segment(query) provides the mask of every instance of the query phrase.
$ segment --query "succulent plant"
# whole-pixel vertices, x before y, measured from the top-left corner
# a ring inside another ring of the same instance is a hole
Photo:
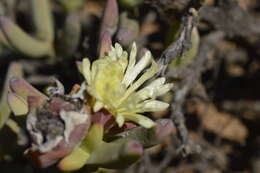
[[[11,110],[8,105],[7,99],[7,95],[10,90],[9,81],[9,80],[15,76],[17,77],[21,77],[23,76],[23,72],[22,67],[19,63],[11,63],[8,70],[6,77],[6,79],[5,84],[3,89],[1,98],[0,103],[0,129],[2,129],[2,128],[8,120],[11,113]]]
[[[48,97],[38,91],[21,78],[14,78],[10,80],[10,86],[12,91],[8,93],[8,100],[10,107],[15,114],[19,116],[23,115],[27,115],[26,125],[32,142],[30,147],[26,152],[27,157],[37,166],[42,167],[47,167],[59,161],[58,166],[61,170],[75,170],[81,168],[85,165],[93,169],[97,169],[101,167],[106,168],[120,168],[128,166],[137,160],[142,156],[143,147],[149,147],[158,143],[165,137],[172,133],[174,128],[171,120],[162,120],[156,121],[155,125],[152,129],[148,129],[141,127],[137,127],[133,124],[129,126],[129,123],[120,128],[115,124],[115,120],[110,113],[103,109],[95,113],[91,112],[88,103],[83,102],[77,96],[79,89],[77,92],[73,91],[68,96],[61,93],[56,93]],[[118,128],[117,133],[114,133],[114,128]],[[105,141],[104,136],[108,136],[106,140],[110,142]]]
[[[167,109],[169,104],[155,99],[171,90],[173,84],[166,82],[166,77],[160,77],[161,67],[165,61],[155,61],[149,50],[143,51],[143,55],[137,60],[138,50],[135,41],[139,35],[139,24],[133,19],[128,18],[126,13],[119,14],[117,0],[108,0],[103,15],[98,40],[98,47],[99,57],[91,63],[88,57],[76,63],[85,80],[81,85],[75,85],[69,94],[66,94],[63,84],[55,79],[56,86],[47,89],[47,95],[40,92],[20,77],[9,78],[9,89],[6,97],[10,108],[14,115],[26,117],[26,129],[30,138],[30,147],[26,150],[25,154],[34,165],[43,168],[56,164],[59,169],[65,171],[74,171],[84,167],[91,170],[96,170],[100,168],[117,169],[125,168],[138,160],[143,154],[144,149],[160,143],[165,137],[174,132],[174,127],[171,119],[162,119],[155,121],[142,113],[161,111]],[[66,7],[68,13],[63,30],[58,33],[60,45],[54,46],[54,30],[49,1],[45,0],[32,1],[34,23],[36,32],[34,37],[27,34],[7,17],[0,17],[0,39],[5,46],[12,48],[30,57],[64,57],[73,55],[79,42],[81,27],[76,13],[72,13],[78,6],[70,6],[69,1],[62,1]],[[193,38],[191,51],[187,53],[187,57],[193,56],[196,52],[198,43],[198,37]],[[119,42],[112,46],[113,36]],[[127,48],[132,44],[129,54],[123,47]],[[197,37],[195,28],[193,33]]]
[[[62,46],[60,45],[56,49],[55,41],[55,31],[53,18],[52,11],[50,5],[51,5],[49,0],[42,0],[36,1],[30,0],[32,17],[34,28],[34,33],[31,35],[27,33],[19,26],[9,17],[1,16],[0,21],[0,29],[1,27],[0,36],[0,44],[14,51],[21,53],[29,57],[35,58],[46,57],[52,57],[52,58],[64,56],[71,56],[74,52],[78,45],[81,31],[80,26],[80,22],[76,13],[69,13],[66,18],[63,29],[59,31],[60,35],[56,39],[58,42],[62,42]]]
[[[119,0],[120,5],[124,6],[122,7],[130,8],[134,7],[142,3],[144,0]]]
[[[75,11],[79,8],[82,7],[83,4],[85,0],[72,0],[74,1],[68,0],[58,0],[58,4],[59,2],[67,12],[71,12]]]
[[[77,11],[84,4],[84,0],[67,1],[69,0],[59,0],[57,1],[66,11],[62,29],[56,29],[52,11],[51,8],[51,2],[47,0],[34,1],[30,0],[33,29],[33,33],[31,34],[26,32],[9,16],[4,15],[0,17],[0,46],[7,48],[12,52],[17,52],[32,58],[51,57],[54,61],[61,58],[73,56],[80,43],[81,33],[81,21],[84,17]],[[112,38],[115,34],[117,39],[125,48],[132,44],[134,40],[138,37],[139,31],[139,24],[133,19],[127,17],[126,13],[122,13],[119,18],[118,4],[116,0],[108,0],[106,4],[101,22],[99,34],[99,50],[100,48],[100,42],[104,34],[108,34]]]
[[[7,96],[9,105],[11,109],[16,116],[21,116],[26,115],[26,129],[30,135],[31,141],[30,147],[26,152],[27,157],[38,167],[47,167],[57,162],[58,169],[70,171],[79,169],[86,165],[88,169],[108,168],[113,169],[124,168],[135,162],[142,156],[143,148],[150,147],[156,144],[173,132],[174,127],[170,119],[159,120],[155,122],[137,113],[162,110],[167,108],[168,104],[155,100],[155,97],[163,94],[170,90],[172,84],[164,84],[165,78],[158,78],[143,88],[138,90],[143,83],[154,75],[157,71],[156,62],[152,59],[150,51],[146,52],[142,59],[136,64],[135,61],[137,50],[134,43],[128,60],[127,52],[123,50],[119,44],[115,44],[115,48],[112,46],[110,51],[106,51],[104,57],[98,60],[94,61],[90,71],[90,63],[88,59],[84,59],[79,67],[86,80],[81,86],[75,85],[69,94],[65,94],[63,85],[56,79],[56,86],[47,89],[48,96],[37,90],[21,78],[14,78],[10,79],[10,91]],[[137,78],[138,74],[142,72],[150,63],[151,66],[143,75]]]

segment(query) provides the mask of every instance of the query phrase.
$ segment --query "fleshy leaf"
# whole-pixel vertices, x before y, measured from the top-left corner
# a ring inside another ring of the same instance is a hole
[[[79,147],[76,147],[72,152],[72,153],[67,156],[59,162],[58,167],[60,170],[67,171],[72,171],[77,170],[84,166],[90,155],[90,153],[86,151]]]
[[[104,57],[106,53],[108,53],[111,48],[112,44],[111,37],[109,33],[108,32],[104,32],[101,38],[100,44],[99,47],[99,56],[100,58]]]
[[[137,141],[131,140],[119,140],[109,143],[104,143],[93,152],[87,162],[87,167],[91,166],[92,167],[99,167],[115,169],[124,168],[128,166],[136,161],[141,157],[143,153],[143,149],[141,144]]]
[[[104,13],[101,24],[100,38],[100,40],[104,33],[104,32],[108,32],[112,37],[115,32],[116,32],[118,24],[119,19],[118,10],[117,0],[108,0],[105,8]]]
[[[155,122],[156,123],[153,127],[148,129],[143,127],[139,127],[133,128],[127,131],[125,131],[116,135],[111,139],[122,138],[126,138],[126,140],[135,140],[140,142],[145,148],[153,146],[157,144],[158,144],[169,135],[173,133],[176,133],[176,130],[172,121],[173,120],[167,119],[160,119]]]
[[[12,91],[21,97],[25,100],[27,100],[28,96],[35,96],[39,97],[40,101],[43,102],[47,100],[49,98],[42,93],[36,89],[23,79],[22,78],[14,77],[9,81],[10,83],[10,87]]]
[[[17,63],[11,63],[8,69],[8,70],[4,86],[2,93],[2,95],[0,103],[0,130],[4,125],[5,123],[8,119],[11,112],[11,111],[8,105],[7,98],[7,94],[10,89],[9,80],[15,76],[17,76],[22,77],[23,73],[21,64]]]
[[[99,145],[103,143],[103,125],[99,124],[93,124],[87,135],[80,145],[80,146],[75,148],[69,155],[64,158],[59,162],[58,167],[62,170],[66,171],[70,171],[77,170],[81,168],[85,165],[91,154]]]
[[[9,19],[5,17],[0,17],[0,22],[1,28],[11,47],[20,52],[31,57],[41,57],[46,55],[50,55],[54,52],[51,51],[51,46],[48,42],[44,42],[32,37],[21,29],[19,26],[14,23]]]
[[[24,115],[28,113],[28,105],[26,101],[24,99],[17,95],[11,92],[9,92],[7,98],[8,96],[8,103],[10,107],[14,114],[18,116],[20,115]]]

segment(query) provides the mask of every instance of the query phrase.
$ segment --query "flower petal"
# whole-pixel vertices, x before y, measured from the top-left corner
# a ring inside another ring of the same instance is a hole
[[[125,119],[124,116],[123,116],[119,114],[119,115],[116,116],[116,121],[119,127],[122,127],[124,123]]]
[[[91,80],[90,64],[90,62],[88,58],[84,58],[83,61],[83,65],[82,63],[83,66],[82,71],[85,78],[88,84],[90,84]]]
[[[157,72],[158,66],[154,60],[152,60],[152,64],[150,68],[136,81],[133,85],[128,88],[124,95],[119,102],[119,104],[120,104],[126,100],[129,96],[131,94],[137,89],[147,80],[150,78]]]
[[[97,112],[101,109],[103,108],[104,104],[102,102],[98,101],[96,101],[93,107],[93,111],[96,112]]]
[[[115,44],[115,49],[117,57],[118,58],[120,58],[122,56],[123,50],[120,44],[116,43]]]
[[[158,91],[157,91],[155,96],[158,97],[156,96],[160,96],[166,93],[172,89],[173,85],[172,83],[167,83],[169,84],[166,84],[159,88]]]
[[[157,93],[163,85],[165,81],[165,79],[166,78],[162,77],[160,78],[159,78],[155,80],[147,86],[137,92],[137,94],[140,99],[140,100],[144,100],[149,98],[153,98],[157,96]]]
[[[123,51],[122,55],[121,56],[120,60],[118,60],[118,61],[122,67],[122,72],[124,72],[128,64],[128,59],[127,61],[128,55],[126,51]]]
[[[144,104],[140,111],[143,112],[153,112],[165,110],[167,107],[168,109],[169,104],[161,101],[155,100],[149,100],[147,101],[146,101],[142,104]]]
[[[130,84],[131,84],[142,71],[146,66],[150,64],[152,59],[150,58],[152,58],[150,50],[149,52],[148,50],[145,54],[137,64],[130,70],[129,69],[129,74],[125,75],[123,81],[123,85],[124,83],[127,88]]]
[[[132,48],[130,54],[129,61],[127,69],[125,73],[124,80],[123,78],[122,84],[128,85],[127,84],[126,82],[131,75],[131,73],[133,70],[134,66],[136,62],[136,58],[137,52],[136,44],[134,43],[133,42]]]
[[[117,59],[117,55],[116,50],[112,45],[111,48],[111,49],[108,53],[108,57],[111,57],[112,60],[116,60]]]
[[[139,114],[130,114],[124,117],[127,117],[127,120],[130,120],[137,123],[138,124],[146,128],[150,128],[154,126],[155,124],[155,122],[150,119],[149,118]]]

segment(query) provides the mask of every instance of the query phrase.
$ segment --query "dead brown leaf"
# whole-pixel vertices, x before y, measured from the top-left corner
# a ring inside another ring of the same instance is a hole
[[[195,106],[197,107],[196,111],[202,120],[202,125],[205,129],[218,135],[224,138],[234,141],[242,143],[244,143],[246,138],[248,135],[248,130],[246,126],[236,117],[235,117],[230,114],[222,112],[219,112],[216,107],[212,104],[202,104],[202,103]]]

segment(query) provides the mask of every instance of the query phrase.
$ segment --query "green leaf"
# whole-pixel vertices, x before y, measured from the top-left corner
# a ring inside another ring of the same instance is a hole
[[[59,38],[58,39],[57,49],[59,56],[64,57],[71,57],[78,47],[80,41],[81,31],[81,27],[79,17],[77,14],[72,13],[66,18],[65,23],[62,29],[58,34]]]
[[[15,76],[22,77],[23,75],[22,66],[18,63],[13,63],[9,66],[7,74],[3,91],[2,90],[2,95],[0,103],[0,130],[3,127],[5,123],[8,119],[11,112],[11,111],[8,105],[7,100],[7,94],[10,90],[9,84],[9,80]]]
[[[13,113],[18,116],[20,115],[24,115],[28,113],[29,109],[28,111],[28,105],[26,101],[27,100],[25,100],[21,97],[14,93],[10,92],[9,92],[7,96],[8,102],[9,105]]]
[[[89,131],[87,135],[82,142],[79,147],[77,147],[73,150],[71,154],[70,154],[60,161],[58,165],[59,169],[66,171],[70,171],[77,170],[83,167],[86,163],[90,156],[93,151],[103,143],[103,129],[104,131],[103,125],[97,124],[93,124]]]
[[[90,154],[91,153],[87,152],[81,148],[79,146],[72,151],[72,153],[67,156],[59,162],[58,167],[60,170],[67,171],[72,171],[77,170],[83,167],[89,158]]]
[[[95,150],[91,154],[86,166],[89,167],[103,168],[116,169],[126,168],[127,167],[136,161],[141,157],[143,153],[143,149],[141,145],[138,141],[121,139],[113,142],[108,143],[104,143],[102,144]]]
[[[9,19],[5,17],[0,17],[0,22],[1,28],[3,32],[11,47],[20,52],[28,56],[33,57],[51,56],[53,54],[51,46],[51,44],[47,42],[41,41],[43,40],[38,40],[32,37],[28,34],[23,31],[19,26],[14,23]]]
[[[12,77],[9,81],[11,90],[25,100],[28,101],[28,96],[34,96],[38,98],[39,100],[39,104],[40,104],[44,102],[49,98],[35,88],[22,78],[18,77]]]
[[[54,31],[52,13],[49,0],[31,0],[32,8],[32,14],[33,20],[35,27],[36,31],[36,35],[39,39],[44,40],[50,43],[54,40]]]

